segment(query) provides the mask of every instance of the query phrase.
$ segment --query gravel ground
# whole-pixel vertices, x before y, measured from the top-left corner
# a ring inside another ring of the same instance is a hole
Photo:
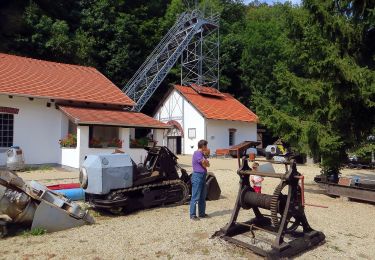
[[[193,222],[189,220],[188,211],[188,205],[150,209],[123,216],[115,216],[103,215],[93,212],[97,222],[95,225],[81,227],[40,236],[31,236],[19,235],[0,240],[0,259],[141,259],[261,259],[250,252],[226,243],[218,239],[209,239],[211,235],[222,227],[228,222],[235,200],[238,187],[238,178],[235,172],[237,165],[237,161],[233,159],[211,159],[211,171],[215,173],[222,190],[222,198],[217,201],[211,201],[207,203],[207,212],[211,218]],[[298,166],[299,171],[305,175],[305,198],[307,203],[325,206],[329,208],[306,206],[306,214],[311,226],[315,229],[324,232],[326,236],[326,243],[298,257],[302,259],[375,259],[375,205],[371,204],[344,200],[340,198],[332,198],[323,194],[313,181],[313,177],[320,172],[317,166]],[[72,172],[62,169],[55,169],[46,171],[35,171],[19,174],[26,179],[35,179],[47,184],[65,183],[77,181],[78,175],[76,171]],[[272,193],[278,181],[268,178],[264,182],[263,193]],[[375,175],[374,171],[342,170],[345,175],[355,174],[364,176]],[[191,156],[181,156],[179,161],[187,170],[191,170],[190,164]],[[283,165],[275,165],[276,172],[283,172]],[[248,216],[246,212],[238,217],[244,221]]]

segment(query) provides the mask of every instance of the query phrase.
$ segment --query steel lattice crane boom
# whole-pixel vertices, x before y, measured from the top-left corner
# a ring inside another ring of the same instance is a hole
[[[192,10],[194,11],[182,13],[174,25],[167,33],[148,57],[135,74],[122,90],[137,103],[132,109],[134,111],[140,111],[151,97],[161,83],[179,58],[181,57],[184,51],[191,52],[189,45],[192,43],[193,38],[197,35],[206,35],[218,28],[218,16],[213,16],[209,18],[205,18],[201,11],[197,10]],[[201,58],[198,62],[202,67],[203,59],[201,54]],[[202,68],[199,69],[200,72],[202,73]],[[202,46],[200,50],[202,54]],[[202,79],[204,76],[198,78]],[[204,83],[203,81],[198,83]],[[192,68],[193,70],[197,68]]]

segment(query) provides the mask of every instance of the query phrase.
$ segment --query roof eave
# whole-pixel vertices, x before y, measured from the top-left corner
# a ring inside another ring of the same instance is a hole
[[[135,104],[134,100],[132,103],[118,103],[112,102],[114,103],[104,102],[99,102],[86,100],[74,99],[69,99],[58,97],[51,96],[47,96],[29,95],[16,93],[0,92],[0,95],[16,96],[21,97],[25,97],[30,98],[28,97],[43,99],[50,99],[66,101],[85,102],[87,102],[95,104],[108,104],[113,105],[126,106],[133,107]]]
[[[76,124],[81,125],[96,125],[111,126],[129,128],[141,128],[160,129],[169,129],[172,127],[168,126],[156,126],[144,125],[126,124],[125,123],[123,124],[108,122],[95,122],[85,121],[81,121]]]

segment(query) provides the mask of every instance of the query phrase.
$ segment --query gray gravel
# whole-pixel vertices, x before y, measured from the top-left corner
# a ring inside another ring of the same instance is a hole
[[[238,186],[238,178],[235,172],[237,161],[233,159],[211,159],[211,169],[216,175],[222,190],[222,198],[217,201],[208,202],[207,211],[211,218],[193,222],[189,220],[188,211],[188,205],[173,207],[158,208],[141,211],[125,216],[110,216],[93,213],[97,220],[97,224],[39,236],[25,236],[21,235],[0,240],[0,259],[152,259],[261,259],[258,256],[217,239],[210,239],[211,235],[222,227],[228,222],[234,203]],[[339,198],[332,198],[322,194],[318,187],[313,183],[313,177],[320,172],[317,166],[301,166],[298,170],[306,176],[306,203],[328,206],[328,208],[306,206],[307,217],[312,227],[325,233],[327,239],[326,243],[300,256],[301,259],[375,259],[375,206],[370,204],[343,200]],[[77,172],[70,172],[52,170],[47,172],[33,172],[24,174],[25,179],[48,179],[45,183],[49,184],[59,182],[64,178],[77,178]],[[277,180],[265,179],[263,193],[271,193],[277,184]],[[180,162],[188,171],[191,157],[182,155]],[[250,213],[246,212],[240,215],[240,219],[248,219]],[[375,174],[369,171],[356,171],[356,174]],[[355,171],[346,170],[344,174],[350,174]],[[282,171],[282,166],[277,166],[278,171]]]

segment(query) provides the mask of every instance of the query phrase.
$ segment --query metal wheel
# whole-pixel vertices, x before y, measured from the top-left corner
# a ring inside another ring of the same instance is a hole
[[[288,186],[283,182],[276,187],[272,196],[271,205],[271,220],[272,224],[275,228],[279,228],[279,227],[281,223],[282,216],[279,212],[279,203],[282,196],[287,196],[282,193],[283,189]],[[295,218],[292,216],[287,219],[288,223],[286,227],[286,231],[289,232],[295,231],[300,225],[300,220]]]

